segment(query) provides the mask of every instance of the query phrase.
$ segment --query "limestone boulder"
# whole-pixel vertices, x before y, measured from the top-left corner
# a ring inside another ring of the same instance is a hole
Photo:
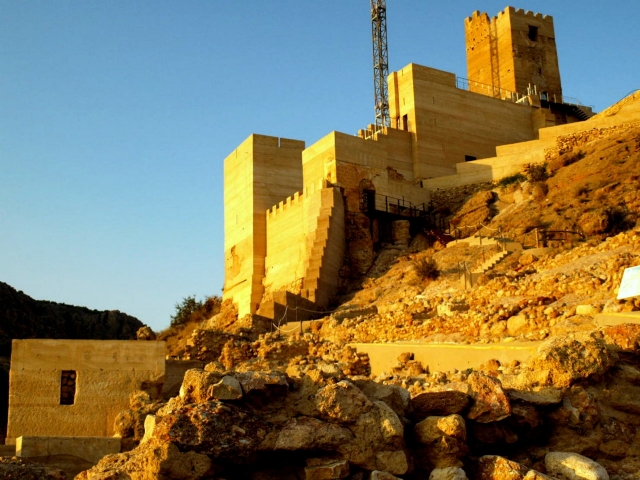
[[[417,441],[423,444],[430,444],[438,440],[442,437],[454,437],[466,442],[466,426],[463,418],[459,415],[454,414],[449,416],[444,417],[432,416],[415,425],[415,432]]]
[[[401,480],[400,478],[393,475],[392,474],[385,471],[374,470],[371,473],[369,480]]]
[[[385,385],[369,380],[356,380],[355,384],[371,401],[382,401],[392,408],[398,416],[406,416],[408,412],[410,403],[410,393],[406,389],[396,385]]]
[[[526,475],[525,474],[524,480],[556,480],[556,478],[550,476],[542,473],[535,470],[529,470]]]
[[[328,462],[324,459],[313,459],[307,461],[307,466],[305,469],[305,480],[329,480],[347,478],[350,472],[349,463],[345,460],[332,460]]]
[[[547,471],[550,475],[569,480],[609,480],[609,475],[602,465],[584,456],[571,452],[550,452],[545,457],[545,464]]]
[[[212,398],[223,400],[238,400],[242,398],[243,394],[243,390],[239,381],[234,377],[226,374],[218,383],[211,385],[209,391]]]
[[[477,480],[523,480],[529,471],[527,467],[517,462],[511,461],[503,457],[492,455],[487,455],[479,458],[478,467]]]
[[[328,419],[344,424],[355,423],[361,415],[372,409],[372,403],[363,392],[352,383],[347,381],[341,381],[334,384],[327,385],[316,392],[315,400],[317,409]]]
[[[454,390],[453,391],[431,392],[422,393],[410,399],[410,409],[412,417],[416,419],[423,419],[429,416],[443,416],[461,413],[469,406],[471,399],[466,393]]]
[[[155,440],[142,444],[131,451],[118,454],[108,455],[102,458],[96,466],[77,475],[75,480],[197,480],[209,476],[212,471],[212,462],[207,456],[191,451],[182,453],[176,445],[166,442],[160,442]]]
[[[460,459],[468,453],[466,441],[466,427],[464,419],[458,414],[442,417],[431,416],[415,425],[414,434],[416,441],[420,444],[418,461],[425,469],[457,467],[461,465]]]
[[[388,451],[380,451],[375,454],[375,461],[376,469],[398,475],[402,475],[406,473],[409,467],[407,455],[404,450],[390,450]]]
[[[213,398],[210,388],[221,380],[224,375],[214,372],[207,372],[200,369],[191,369],[186,371],[183,380],[179,395],[185,403],[196,403],[205,402]]]
[[[353,464],[369,470],[383,470],[399,476],[407,472],[409,464],[407,455],[404,449],[404,429],[400,420],[393,410],[383,402],[378,401],[371,403],[371,408],[366,412],[358,416],[355,423],[347,426],[353,434],[355,439],[350,443],[339,446],[338,452],[346,458]]]
[[[272,442],[266,442],[273,429],[264,419],[246,408],[231,404],[226,404],[215,400],[198,404],[186,405],[166,414],[156,422],[153,435],[157,439],[164,442],[172,442],[182,451],[193,451],[232,462],[241,462],[250,457],[257,451],[266,448],[273,448]]]
[[[468,478],[465,471],[458,467],[448,467],[446,468],[437,468],[432,470],[429,477],[429,480],[468,480]]]
[[[598,333],[574,333],[560,337],[555,337],[543,342],[527,364],[528,368],[537,373],[537,381],[544,386],[552,386],[558,388],[567,388],[577,381],[595,376],[602,376],[616,361],[615,354],[607,350],[605,342]]]
[[[492,377],[474,371],[468,378],[468,382],[471,389],[471,395],[474,402],[467,414],[468,418],[480,423],[496,422],[505,418],[511,415],[511,408],[509,400],[501,385],[500,381]]]
[[[341,445],[354,441],[354,436],[351,431],[338,425],[329,423],[310,417],[298,417],[288,421],[279,432],[275,445],[275,449],[292,451],[297,450],[326,450],[330,451],[336,449]]]
[[[288,393],[289,385],[285,374],[277,371],[264,372],[256,371],[252,371],[233,374],[238,381],[247,400],[253,403],[267,403],[275,399],[283,397]]]

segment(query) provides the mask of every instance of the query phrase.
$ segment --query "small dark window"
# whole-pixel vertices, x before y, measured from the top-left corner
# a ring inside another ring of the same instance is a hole
[[[469,155],[465,155],[465,162],[472,161],[473,161],[477,159],[477,157]]]
[[[406,132],[407,131],[409,130],[408,125],[408,115],[406,114],[402,116],[403,128]]]
[[[64,370],[61,372],[60,401],[60,405],[72,405],[75,403],[76,385],[77,375],[76,371],[70,370]]]
[[[538,41],[538,27],[529,25],[529,28],[528,37],[530,40],[535,42]]]

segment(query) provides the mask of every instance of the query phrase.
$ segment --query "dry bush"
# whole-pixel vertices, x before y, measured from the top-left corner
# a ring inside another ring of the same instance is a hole
[[[436,261],[433,257],[422,257],[422,258],[415,260],[413,266],[416,273],[422,280],[434,280],[438,278],[441,273]]]
[[[586,157],[586,152],[582,150],[578,150],[576,151],[572,151],[561,154],[551,160],[548,165],[548,170],[553,173],[563,167],[570,165],[577,162],[581,160]]]
[[[525,164],[523,168],[524,168],[524,172],[527,178],[530,182],[539,182],[544,181],[549,178],[549,174],[547,170],[547,164],[545,161],[544,163],[534,164]]]

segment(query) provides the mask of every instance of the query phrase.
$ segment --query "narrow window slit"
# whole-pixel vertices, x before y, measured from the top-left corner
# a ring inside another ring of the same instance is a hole
[[[64,370],[61,372],[60,395],[60,405],[72,405],[75,403],[76,385],[77,375],[76,371],[72,370]]]

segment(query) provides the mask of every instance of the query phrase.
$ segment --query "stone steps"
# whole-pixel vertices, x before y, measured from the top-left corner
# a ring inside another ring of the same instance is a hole
[[[495,254],[487,260],[471,273],[478,273],[482,274],[491,269],[511,253],[507,251],[502,251]]]

